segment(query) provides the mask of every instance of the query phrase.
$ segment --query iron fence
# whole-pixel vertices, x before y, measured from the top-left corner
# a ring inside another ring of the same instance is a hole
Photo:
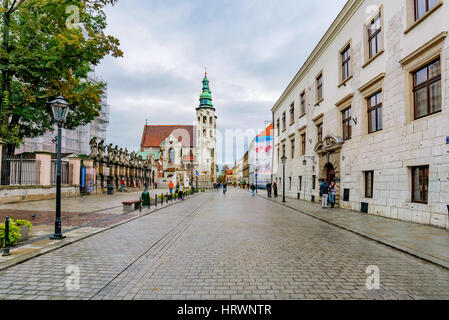
[[[22,154],[17,156],[4,156],[2,159],[1,181],[1,185],[15,186],[16,185],[35,185],[39,183],[37,180],[39,179],[38,167],[35,159],[25,159]]]
[[[61,164],[61,184],[65,185],[70,184],[71,184],[70,177],[70,166],[68,162],[63,161]],[[51,165],[51,183],[52,185],[56,185],[57,167],[57,162],[56,160],[52,160]]]

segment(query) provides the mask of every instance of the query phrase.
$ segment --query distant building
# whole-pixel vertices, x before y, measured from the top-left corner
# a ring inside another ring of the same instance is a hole
[[[206,73],[203,82],[203,89],[200,98],[200,105],[196,109],[196,126],[190,125],[145,125],[141,142],[141,152],[145,152],[160,153],[160,162],[162,170],[158,173],[161,185],[168,184],[172,178],[177,180],[181,179],[185,183],[198,182],[198,187],[211,187],[216,180],[216,123],[215,108],[212,102],[212,96],[207,75]]]

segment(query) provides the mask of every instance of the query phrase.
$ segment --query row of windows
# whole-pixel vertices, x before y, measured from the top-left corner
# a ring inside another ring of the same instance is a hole
[[[414,115],[415,120],[437,113],[442,111],[441,73],[441,68],[440,59],[438,59],[425,66],[413,73]],[[383,92],[381,90],[367,98],[368,126],[368,134],[377,132],[383,130],[383,117],[382,113],[383,107]],[[352,124],[351,105],[342,111],[342,136],[345,141],[352,138]],[[323,141],[323,124],[322,122],[317,125],[317,135],[318,142]],[[280,134],[278,126],[278,135]]]
[[[420,166],[416,167],[411,167],[411,173],[412,193],[411,198],[412,202],[427,204],[428,203],[429,183],[429,166]],[[374,171],[364,171],[365,191],[365,198],[373,198],[374,194]]]
[[[415,167],[410,167],[411,175],[412,191],[411,198],[412,202],[419,203],[428,204],[429,186],[429,166],[419,166]],[[364,182],[365,186],[364,190],[365,194],[364,193],[365,198],[373,199],[374,193],[374,171],[364,171]],[[298,176],[298,183],[299,191],[302,191],[304,186],[303,183],[303,176]],[[314,190],[316,189],[316,177],[315,174],[312,178],[312,184],[311,189]],[[288,178],[289,187],[289,191],[293,190],[292,189],[292,177]],[[281,185],[282,180],[280,178],[276,178],[277,181],[279,179],[279,185]]]
[[[205,123],[206,124],[208,120],[208,117],[207,116],[203,116],[203,123]],[[213,118],[211,115],[209,118],[209,123],[212,124],[213,124]],[[201,117],[198,117],[198,122],[202,121],[201,120]]]
[[[441,89],[440,62],[438,59],[436,62],[420,70],[414,74],[414,94],[415,120],[437,112],[441,111]],[[366,26],[368,54],[368,60],[375,58],[383,50],[382,33],[382,10],[380,10],[370,22]],[[379,96],[370,100],[369,123],[369,133],[373,133],[382,129],[382,103],[377,103],[376,99],[383,97]],[[343,83],[352,76],[351,57],[351,44],[347,44],[340,52],[341,71],[340,72],[340,81]],[[414,0],[414,15],[415,21],[421,19],[428,12],[438,4],[438,0]],[[321,71],[315,80],[315,105],[317,106],[324,100],[323,89],[323,72]],[[300,118],[306,114],[306,96],[305,89],[300,95]],[[290,125],[293,125],[295,121],[295,105],[293,102],[290,107]],[[282,131],[286,131],[286,115],[284,111],[282,118]],[[278,135],[280,135],[281,129],[281,124],[278,118],[277,123]],[[344,132],[343,136],[348,136]]]

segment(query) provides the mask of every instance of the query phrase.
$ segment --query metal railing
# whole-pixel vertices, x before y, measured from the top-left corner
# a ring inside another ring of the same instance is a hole
[[[66,185],[70,184],[70,166],[68,162],[63,161],[61,164],[61,183],[62,185]],[[52,185],[56,185],[57,167],[57,162],[56,160],[52,160],[51,165],[51,183]]]
[[[22,185],[36,185],[38,182],[39,175],[35,159],[24,159],[23,155],[19,155],[17,156],[7,156],[2,159],[1,181],[1,185],[13,186]]]

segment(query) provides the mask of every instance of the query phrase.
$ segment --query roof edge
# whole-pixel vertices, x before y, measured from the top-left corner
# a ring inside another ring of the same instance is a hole
[[[348,0],[347,2],[313,50],[305,62],[291,81],[271,110],[273,112],[277,110],[291,92],[294,87],[304,76],[308,71],[311,65],[319,58],[321,54],[329,45],[332,40],[334,40],[337,33],[345,24],[349,20],[348,16],[352,16],[355,12],[366,0]]]

